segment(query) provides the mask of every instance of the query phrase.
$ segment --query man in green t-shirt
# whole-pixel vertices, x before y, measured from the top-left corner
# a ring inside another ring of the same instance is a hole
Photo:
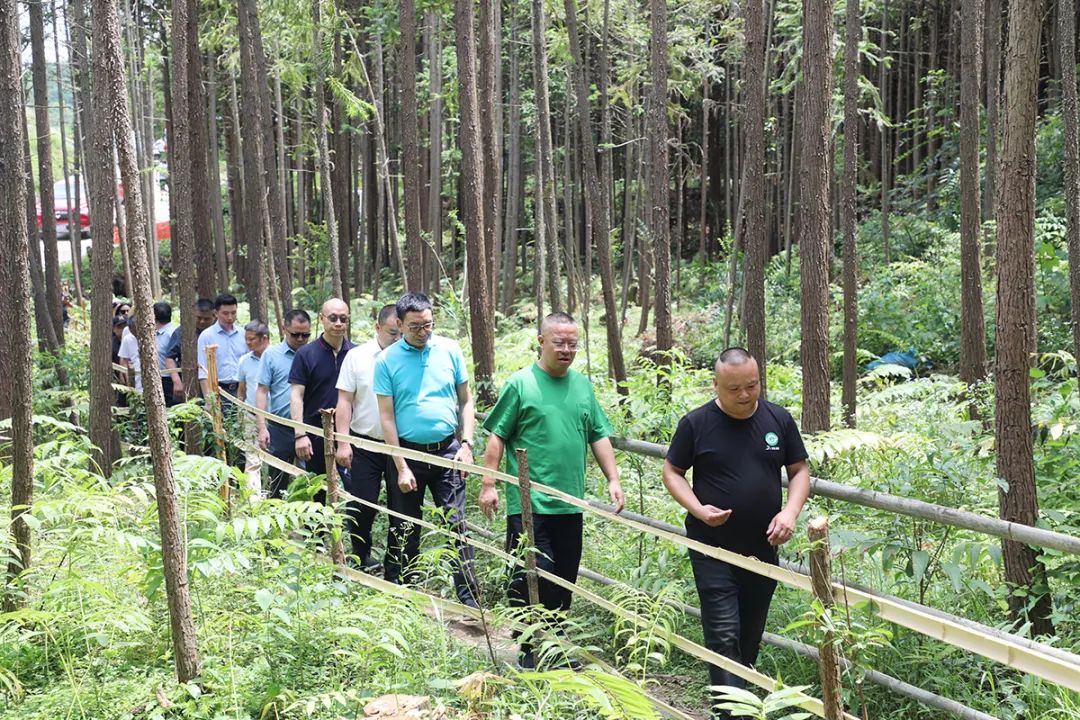
[[[507,474],[517,475],[516,448],[527,449],[530,479],[582,499],[585,493],[586,450],[590,448],[608,482],[608,494],[618,513],[624,506],[624,497],[609,435],[613,429],[595,397],[590,380],[570,368],[579,346],[576,321],[566,313],[553,313],[544,318],[538,340],[541,355],[536,363],[513,374],[503,387],[499,399],[483,426],[490,431],[483,462],[488,470],[497,470],[505,450]],[[531,496],[538,567],[575,583],[582,553],[582,510],[534,489]],[[520,497],[515,487],[506,494],[508,552],[514,552],[524,541]],[[538,597],[547,610],[567,612],[571,603],[571,592],[541,578]],[[495,477],[485,476],[479,499],[481,509],[489,519],[500,504]],[[528,604],[525,572],[517,570],[507,591],[512,607]],[[530,644],[522,643],[519,660],[524,669],[536,666]]]

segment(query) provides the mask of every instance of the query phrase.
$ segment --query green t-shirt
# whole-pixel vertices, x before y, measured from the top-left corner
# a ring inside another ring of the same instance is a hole
[[[584,498],[587,451],[592,443],[609,436],[614,430],[596,399],[590,381],[583,375],[570,369],[565,377],[553,377],[534,364],[511,375],[503,388],[498,401],[483,426],[505,441],[506,472],[515,476],[519,473],[515,449],[527,449],[530,479],[580,498]],[[533,512],[539,514],[581,513],[581,509],[532,490]],[[506,512],[511,515],[520,513],[520,498],[517,488],[504,483]]]

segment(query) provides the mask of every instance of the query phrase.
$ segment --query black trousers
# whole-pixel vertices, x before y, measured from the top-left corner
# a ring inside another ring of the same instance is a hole
[[[288,463],[296,464],[294,430],[290,428],[267,419],[267,427],[270,437],[270,451],[273,456]],[[283,496],[291,480],[292,476],[284,471],[271,466],[268,471],[269,480],[268,497],[273,498],[279,498]]]
[[[346,491],[356,497],[377,504],[384,482],[388,480],[392,463],[389,456],[362,449],[358,447],[353,447],[353,459],[348,472],[342,475],[343,483]],[[346,506],[349,523],[348,530],[351,536],[352,551],[364,564],[370,560],[372,545],[372,528],[378,511],[351,500]],[[386,548],[389,555],[393,534],[401,522],[391,516]],[[387,494],[389,503],[390,491],[388,487]],[[355,436],[364,437],[354,433],[350,433]]]
[[[583,516],[580,512],[561,514],[533,514],[533,520],[537,567],[570,582],[576,582],[582,554]],[[572,592],[540,577],[538,585],[540,603],[548,610],[565,612],[569,610],[572,598]],[[506,547],[508,552],[516,555],[529,545],[524,532],[521,513],[507,516]],[[511,606],[518,607],[528,605],[528,588],[525,570],[516,565],[508,590],[508,596]]]
[[[443,511],[449,529],[464,535],[465,486],[463,478],[458,471],[408,459],[407,463],[416,480],[416,490],[403,494],[397,483],[397,469],[393,461],[389,463],[388,484],[391,509],[414,518],[421,518],[424,495],[429,489],[436,507]],[[419,553],[420,537],[417,525],[402,521],[387,554],[383,577],[396,583],[409,580],[409,566]],[[451,544],[457,552],[454,574],[455,593],[462,604],[475,604],[476,584],[473,562],[474,552],[472,547],[454,540]],[[436,455],[451,460],[461,445],[455,440]]]
[[[750,666],[756,662],[776,581],[695,552],[689,552],[700,602],[704,640],[707,648],[740,664]],[[715,665],[709,665],[710,686],[724,685],[742,688],[746,686],[744,680]],[[728,713],[714,710],[713,718],[729,718]],[[770,561],[776,562],[774,553]]]

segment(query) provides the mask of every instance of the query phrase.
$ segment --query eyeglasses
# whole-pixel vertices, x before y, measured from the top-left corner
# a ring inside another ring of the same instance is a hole
[[[311,332],[291,332],[287,333],[294,339],[307,339],[311,337]]]
[[[406,325],[406,328],[412,332],[429,331],[433,329],[434,323],[433,321],[429,321],[425,323],[410,323]]]
[[[563,350],[576,351],[578,348],[578,342],[556,341],[552,341],[552,345],[555,349],[559,350]]]
[[[346,314],[337,315],[339,314],[329,314],[324,317],[331,323],[339,323],[347,324],[349,321],[349,316]]]

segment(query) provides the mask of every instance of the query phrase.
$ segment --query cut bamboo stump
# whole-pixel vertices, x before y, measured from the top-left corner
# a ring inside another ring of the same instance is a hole
[[[340,499],[338,476],[335,458],[334,423],[335,409],[319,409],[322,419],[324,443],[324,458],[326,470],[326,484],[327,504],[331,507],[336,506]],[[333,542],[331,549],[331,559],[335,565],[344,565],[345,557],[342,538],[338,536]]]
[[[222,403],[216,361],[216,351],[218,347],[215,343],[206,346],[207,373],[210,392],[208,397],[214,433],[214,440],[217,457],[223,462],[227,462],[224,438]],[[227,511],[231,509],[231,495],[228,478],[222,483],[219,493],[226,505]]]
[[[518,487],[520,496],[522,521],[528,544],[525,558],[527,587],[530,605],[539,605],[539,594],[535,547],[535,538],[531,499],[531,486],[527,454],[527,449],[519,448],[515,451],[518,464]]]
[[[808,527],[808,535],[811,542],[810,564],[813,593],[826,612],[830,612],[834,605],[833,589],[831,579],[830,546],[828,536],[828,519],[824,517],[812,520]],[[844,716],[842,697],[841,662],[834,631],[826,630],[824,638],[819,647],[820,662],[819,666],[822,685],[822,697],[826,720],[842,720]]]

